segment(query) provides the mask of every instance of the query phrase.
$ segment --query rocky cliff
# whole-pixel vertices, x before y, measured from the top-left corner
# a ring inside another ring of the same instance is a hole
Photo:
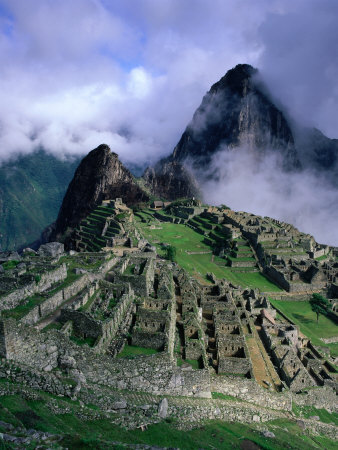
[[[291,129],[281,111],[275,106],[266,93],[266,89],[258,77],[258,71],[249,65],[243,64],[237,66],[229,71],[218,82],[214,84],[204,97],[201,104],[194,114],[191,122],[187,127],[172,154],[169,158],[161,160],[155,167],[147,170],[144,176],[148,181],[150,177],[154,194],[169,198],[175,193],[175,186],[180,186],[183,192],[196,191],[196,183],[190,173],[189,180],[186,186],[180,181],[184,172],[189,166],[193,171],[198,170],[199,178],[203,179],[203,172],[209,177],[208,167],[214,155],[221,150],[245,147],[248,152],[254,152],[258,157],[263,156],[268,152],[279,152],[284,169],[299,167],[299,162]],[[170,181],[168,184],[168,172]]]
[[[176,161],[162,160],[153,168],[151,167],[147,168],[143,176],[146,185],[155,196],[166,199],[171,200],[182,198],[201,197],[196,181],[190,172],[180,163]]]
[[[326,136],[319,130],[315,128],[297,128],[294,132],[296,145],[298,150],[299,157],[302,167],[313,171],[324,172],[328,181],[337,186],[338,182],[337,176],[338,174],[338,139],[331,139]]]
[[[80,221],[88,215],[92,209],[93,209],[105,199],[112,199],[121,197],[128,206],[135,204],[142,201],[147,201],[148,197],[145,193],[136,183],[132,175],[123,165],[119,160],[117,154],[112,152],[107,145],[103,144],[90,152],[81,162],[68,188],[58,215],[52,238],[58,238],[65,233],[67,229],[72,229],[78,225]]]

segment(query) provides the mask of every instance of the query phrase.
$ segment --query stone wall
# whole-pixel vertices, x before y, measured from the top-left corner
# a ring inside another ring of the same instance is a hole
[[[60,343],[57,346],[55,340],[51,335],[40,333],[34,329],[26,327],[24,324],[17,323],[14,319],[8,319],[0,321],[1,325],[0,331],[2,337],[2,341],[6,344],[1,346],[2,352],[0,356],[21,363],[30,365],[32,367],[38,367],[46,371],[49,371],[58,366],[59,349]]]
[[[41,274],[41,278],[39,282],[32,281],[25,286],[14,291],[8,294],[1,297],[0,307],[0,311],[3,310],[12,309],[19,305],[24,299],[33,295],[38,292],[43,292],[50,288],[54,284],[63,281],[67,276],[67,272],[66,265],[62,264],[56,268],[45,272]]]
[[[244,375],[251,371],[251,367],[250,360],[246,358],[229,357],[225,357],[219,356],[218,367],[218,373],[231,374],[242,374]]]
[[[251,403],[258,404],[265,407],[290,411],[292,410],[292,398],[289,392],[277,393],[272,392],[265,389],[260,386],[253,380],[242,378],[217,375],[211,377],[211,391],[217,392],[236,397]]]
[[[118,271],[109,274],[110,280],[121,284],[130,283],[131,287],[135,291],[135,295],[143,297],[148,297],[153,290],[154,276],[154,258],[150,256],[153,254],[147,254],[150,255],[146,258],[138,257],[139,258],[134,257],[124,261]],[[129,275],[123,273],[127,266],[132,263],[135,264],[145,264],[141,274],[127,274]]]
[[[69,286],[57,292],[50,297],[45,300],[40,304],[36,306],[27,314],[22,318],[22,322],[28,324],[32,325],[36,323],[40,320],[48,315],[58,308],[65,302],[85,288],[86,288],[89,282],[89,277],[85,274]]]
[[[61,310],[60,322],[63,323],[72,322],[75,334],[84,338],[91,337],[97,339],[95,346],[96,351],[103,351],[107,349],[110,344],[110,342],[115,336],[119,328],[127,313],[131,313],[130,306],[133,302],[134,297],[134,293],[131,289],[128,293],[123,294],[112,311],[112,317],[103,321],[97,320],[89,316],[87,313],[66,308]]]
[[[163,351],[165,347],[166,343],[166,337],[165,333],[160,331],[154,332],[149,331],[147,332],[140,330],[134,330],[132,337],[132,345],[140,347],[149,348],[154,349],[159,351]]]
[[[103,322],[94,319],[83,312],[74,310],[66,309],[61,309],[60,323],[65,323],[72,320],[73,325],[73,329],[76,335],[84,338],[91,337],[96,339],[103,334]]]

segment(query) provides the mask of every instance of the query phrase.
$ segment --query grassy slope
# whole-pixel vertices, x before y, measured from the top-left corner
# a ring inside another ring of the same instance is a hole
[[[279,309],[297,325],[299,325],[301,332],[305,335],[310,338],[314,345],[329,346],[332,355],[338,356],[338,344],[326,344],[319,339],[321,338],[330,338],[338,335],[338,326],[331,320],[321,314],[317,325],[316,314],[311,309],[311,305],[307,302],[299,301],[271,300],[271,303]]]
[[[211,251],[211,248],[203,242],[204,236],[196,232],[187,226],[179,224],[151,222],[155,227],[161,229],[150,229],[149,225],[139,222],[139,225],[146,238],[151,242],[164,242],[172,245],[177,248],[177,263],[191,274],[196,276],[201,279],[206,280],[205,276],[207,272],[213,272],[219,278],[225,278],[234,283],[246,287],[252,287],[271,292],[278,292],[281,290],[258,272],[254,273],[246,273],[233,271],[228,267],[222,267],[215,264],[217,261],[224,262],[221,258],[214,256],[214,263],[212,260],[212,254],[197,254],[189,255],[186,251],[195,252]],[[157,245],[159,252],[161,247]]]
[[[197,428],[183,432],[175,428],[174,424],[167,421],[151,426],[144,432],[138,429],[134,430],[126,430],[112,424],[109,418],[98,420],[83,420],[78,418],[75,413],[81,409],[77,403],[70,400],[53,397],[55,402],[63,409],[66,405],[71,413],[54,415],[46,403],[52,396],[41,392],[41,398],[37,400],[25,400],[16,395],[1,396],[0,419],[16,426],[23,426],[57,434],[60,433],[66,435],[59,444],[70,449],[85,448],[101,449],[106,448],[123,448],[113,444],[113,442],[155,445],[163,447],[178,447],[182,449],[210,448],[225,449],[238,449],[243,448],[244,440],[256,443],[263,449],[287,449],[302,450],[318,448],[334,449],[336,445],[331,441],[321,436],[309,436],[294,422],[286,420],[278,420],[265,424],[264,428],[271,429],[277,438],[271,439],[263,437],[260,432],[252,426],[236,423],[230,423],[219,421],[210,421]]]
[[[56,219],[65,192],[78,164],[79,159],[72,162],[59,160],[43,151],[39,151],[29,155],[19,157],[16,161],[3,164],[0,168],[0,249],[13,249],[31,242],[37,239],[44,228]]]
[[[132,357],[140,355],[149,355],[158,353],[157,350],[156,350],[149,348],[140,347],[128,345],[125,345],[123,349],[119,354],[117,357],[119,358]]]

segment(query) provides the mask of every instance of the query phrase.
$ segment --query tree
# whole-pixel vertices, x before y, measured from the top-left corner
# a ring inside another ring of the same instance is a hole
[[[313,294],[311,299],[310,300],[310,304],[313,312],[315,312],[317,316],[317,324],[319,319],[319,314],[327,315],[327,313],[331,310],[332,306],[326,298],[319,294]]]
[[[171,261],[174,262],[176,261],[176,247],[170,245],[166,247],[166,258]]]

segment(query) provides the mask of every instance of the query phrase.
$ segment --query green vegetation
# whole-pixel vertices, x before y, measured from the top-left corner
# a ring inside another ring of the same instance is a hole
[[[322,256],[315,258],[315,260],[320,261],[326,260],[328,257],[328,255],[322,255]]]
[[[68,274],[64,281],[56,286],[55,288],[49,291],[48,290],[48,295],[51,296],[55,294],[57,292],[63,289],[64,289],[70,285],[79,278],[82,276],[80,274],[76,274],[72,271],[69,271],[68,269]]]
[[[19,305],[11,310],[7,310],[2,313],[4,317],[12,317],[16,319],[20,319],[23,317],[36,306],[40,304],[45,301],[47,297],[37,293],[25,300],[25,303]],[[57,292],[65,288],[71,284],[77,279],[81,276],[71,272],[63,282],[59,284],[52,290],[48,291],[48,295],[49,297],[53,295]]]
[[[70,338],[73,342],[80,346],[87,345],[90,347],[92,347],[95,345],[96,339],[97,338],[91,337],[84,338],[72,335],[71,334]]]
[[[134,275],[135,264],[129,264],[126,268],[124,272],[123,271],[123,275]]]
[[[11,317],[15,319],[20,319],[23,317],[36,306],[42,303],[45,299],[45,297],[44,297],[39,294],[35,294],[27,299],[27,303],[20,305],[19,305],[15,308],[11,310],[6,310],[2,312],[3,317]]]
[[[41,281],[41,275],[37,274],[39,275],[35,275],[35,282],[38,283]]]
[[[186,363],[192,366],[193,369],[201,369],[200,364],[198,360],[194,360],[188,359],[183,360],[182,358],[177,358],[177,366],[181,366],[185,363]]]
[[[117,302],[118,301],[114,298],[110,298],[109,300],[108,309],[112,309],[116,306]]]
[[[336,448],[335,442],[322,436],[317,436],[306,434],[296,422],[284,419],[276,420],[264,424],[264,428],[275,433],[275,439],[265,438],[255,426],[238,423],[229,423],[221,421],[207,421],[197,428],[183,432],[175,427],[176,422],[169,420],[153,425],[148,426],[147,430],[128,430],[113,424],[109,418],[104,418],[93,420],[85,420],[76,414],[81,408],[76,401],[71,401],[42,393],[37,400],[25,400],[17,395],[9,395],[1,397],[0,420],[11,423],[15,426],[23,426],[55,434],[64,434],[63,438],[57,445],[71,449],[87,448],[91,449],[124,448],[116,443],[127,443],[166,447],[177,447],[183,450],[195,450],[196,448],[237,450],[247,448],[259,448],[267,450],[271,449],[278,450],[290,449],[297,450],[308,450],[322,448],[332,450]],[[71,412],[55,415],[47,402],[52,399],[60,410],[67,408]],[[34,443],[29,448],[34,449]],[[97,410],[94,405],[92,409]]]
[[[141,221],[139,217],[137,217],[139,227],[146,238],[156,246],[159,254],[166,258],[166,254],[160,243],[165,243],[170,245],[176,247],[176,260],[179,265],[202,282],[208,283],[206,276],[207,272],[213,272],[217,278],[224,278],[236,285],[247,287],[258,288],[263,291],[268,292],[279,292],[282,290],[267,279],[260,272],[252,272],[233,270],[229,267],[224,266],[225,260],[212,254],[210,245],[205,243],[205,237],[201,234],[196,232],[186,225],[154,221],[150,210],[143,210],[141,217],[147,217],[154,229],[150,229],[149,224]]]
[[[88,311],[95,300],[97,296],[96,293],[94,293],[83,306],[82,305],[79,309],[80,312],[84,312]]]
[[[117,357],[120,358],[132,358],[139,355],[150,355],[158,353],[158,351],[153,349],[129,345],[125,345],[125,346],[122,351],[121,351]]]
[[[292,411],[299,417],[309,418],[312,416],[317,416],[319,417],[321,422],[328,423],[334,423],[337,427],[338,425],[338,413],[333,412],[331,413],[329,412],[325,409],[317,409],[311,406],[298,406],[294,404],[293,403]]]
[[[239,399],[235,397],[225,394],[217,392],[212,392],[212,398],[214,399],[231,400],[239,401]]]
[[[44,333],[45,331],[54,330],[60,330],[62,328],[62,324],[59,322],[52,322],[43,329]]]
[[[15,268],[19,263],[19,261],[15,260],[10,260],[2,264],[3,269],[6,270],[10,270]]]
[[[172,246],[174,245],[170,245],[165,248],[166,255],[166,259],[171,260],[169,261],[175,262],[176,260],[176,256],[177,252],[176,247]]]
[[[331,309],[331,304],[329,302],[326,298],[319,294],[315,293],[310,300],[310,303],[312,311],[316,313],[317,319],[317,323],[318,325],[319,318],[319,314],[321,314],[325,316],[332,308]]]
[[[329,338],[337,336],[338,332],[337,326],[329,317],[323,316],[319,324],[316,322],[310,303],[305,301],[296,301],[274,300],[271,299],[271,303],[289,318],[293,322],[300,327],[300,331],[310,339],[314,345],[325,346],[329,348],[332,356],[338,356],[338,343],[330,344],[324,344],[321,338]]]
[[[26,245],[39,238],[43,228],[55,221],[67,187],[79,162],[79,158],[64,161],[42,151],[38,151],[26,156],[21,156],[15,160],[3,164],[0,169],[0,189],[3,205],[0,226],[0,247],[4,250],[15,249],[20,246]]]

